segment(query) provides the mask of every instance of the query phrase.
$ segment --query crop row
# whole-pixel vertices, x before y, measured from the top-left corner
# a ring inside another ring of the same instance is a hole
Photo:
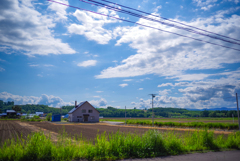
[[[161,126],[178,127],[185,127],[202,128],[215,128],[226,129],[230,130],[233,129],[238,129],[238,124],[224,123],[211,123],[195,122],[180,123],[176,122],[154,122],[154,125],[157,126],[161,127]],[[151,121],[147,121],[131,120],[127,120],[126,123],[129,124],[146,125],[152,125],[152,123]]]

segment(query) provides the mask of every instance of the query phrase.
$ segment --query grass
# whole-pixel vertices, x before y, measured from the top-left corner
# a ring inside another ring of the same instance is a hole
[[[202,131],[196,131],[193,133],[186,133],[181,136],[172,132],[162,133],[155,130],[151,130],[142,135],[131,133],[123,133],[119,132],[107,134],[105,133],[97,135],[95,140],[95,144],[82,141],[81,137],[72,140],[65,134],[61,135],[55,143],[51,141],[51,136],[46,137],[42,132],[37,132],[30,135],[25,141],[23,138],[15,140],[14,139],[6,141],[0,150],[0,161],[28,161],[32,160],[43,161],[52,161],[50,160],[59,161],[83,159],[94,160],[112,160],[128,158],[143,158],[170,155],[175,155],[192,152],[192,151],[213,150],[218,150],[227,148],[230,149],[240,149],[240,132],[233,133],[225,137],[222,135],[214,138],[213,132],[208,132],[207,129]]]
[[[230,123],[212,122],[206,122],[208,123],[201,122],[199,121],[204,121],[207,119],[199,119],[198,122],[194,121],[196,119],[189,119],[188,118],[189,122],[182,123],[184,122],[179,122],[179,120],[178,118],[176,122],[176,119],[163,119],[165,120],[159,119],[155,119],[154,124],[155,126],[159,126],[159,127],[163,126],[176,127],[182,127],[201,128],[213,128],[226,129],[231,130],[238,129],[238,123]],[[147,125],[151,126],[152,124],[152,120],[150,119],[127,119],[126,122],[128,124],[143,125]],[[110,121],[121,122],[125,122],[125,119],[101,119],[101,121]],[[181,121],[186,121],[186,119],[181,119]],[[172,122],[169,122],[170,120]],[[167,120],[168,122],[166,122]]]
[[[154,122],[154,125],[157,126],[161,127],[162,126],[179,127],[185,127],[202,128],[216,128],[232,130],[233,129],[238,129],[238,124],[224,123],[211,123],[195,122],[180,123],[178,122]],[[127,120],[127,124],[131,124],[144,125],[152,125],[152,122],[150,121],[145,121],[131,120]]]

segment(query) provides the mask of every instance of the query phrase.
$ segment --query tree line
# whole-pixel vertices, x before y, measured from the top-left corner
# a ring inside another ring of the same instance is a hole
[[[155,108],[154,109],[154,117],[157,118],[162,118],[160,117],[169,118],[178,118],[199,117],[232,117],[232,115],[237,118],[237,111],[235,110],[229,111],[225,110],[221,111],[220,110],[214,111],[202,110],[204,111],[195,111],[179,108],[175,108],[169,107],[165,108],[161,107],[157,107]],[[70,110],[74,108],[74,106],[64,106],[63,105],[61,109],[58,108],[50,107],[47,105],[36,105],[32,104],[22,105],[14,105],[13,101],[4,102],[0,100],[0,113],[2,112],[6,112],[6,110],[10,110],[13,109],[18,112],[21,113],[30,113],[28,114],[39,112],[57,114],[63,114],[63,115],[67,114]],[[125,117],[125,109],[118,109],[110,106],[106,108],[95,108],[100,112],[100,116],[107,117]],[[135,109],[127,109],[126,112],[126,116],[129,117],[140,117],[145,118],[152,117],[152,109],[144,109],[144,110],[133,108]]]

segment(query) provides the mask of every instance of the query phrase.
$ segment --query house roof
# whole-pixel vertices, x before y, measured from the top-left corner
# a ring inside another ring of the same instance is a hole
[[[82,102],[81,102],[75,107],[70,111],[67,113],[72,113],[86,102],[88,101],[84,101]]]
[[[16,113],[16,111],[14,110],[6,110],[7,113]]]
[[[80,103],[70,111],[67,113],[72,113],[79,108],[84,104],[87,102],[89,104],[98,112],[101,113],[93,107],[88,101],[84,101]]]

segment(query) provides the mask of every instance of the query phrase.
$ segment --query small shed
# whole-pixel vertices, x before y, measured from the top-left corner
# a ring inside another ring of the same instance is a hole
[[[59,114],[55,115],[52,115],[52,122],[61,121],[61,115]]]

